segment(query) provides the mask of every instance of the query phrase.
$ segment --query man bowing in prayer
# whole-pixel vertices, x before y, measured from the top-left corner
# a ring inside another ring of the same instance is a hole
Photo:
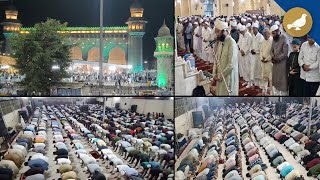
[[[288,55],[288,45],[287,40],[285,36],[281,34],[278,25],[272,25],[271,30],[273,38],[273,43],[271,49],[271,60],[273,64],[272,77],[272,82],[274,91],[274,95],[286,96],[287,95],[288,85],[287,81],[288,81],[287,71],[286,70]]]
[[[235,41],[229,34],[228,28],[228,24],[218,19],[215,22],[216,27],[215,32],[219,41],[217,47],[217,52],[215,52],[216,58],[215,57],[216,62],[214,64],[213,73],[214,81],[216,81],[216,96],[225,96],[229,95],[234,96],[238,96],[239,87],[238,64],[238,49],[237,45]]]

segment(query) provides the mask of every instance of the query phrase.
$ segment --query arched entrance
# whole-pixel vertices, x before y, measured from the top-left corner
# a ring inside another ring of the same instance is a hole
[[[117,47],[112,49],[111,50],[109,54],[108,64],[115,64],[122,65],[126,65],[126,54],[124,50],[121,48]]]
[[[87,61],[99,62],[100,54],[99,48],[95,47],[91,48],[88,52],[88,56]]]
[[[81,48],[76,46],[76,47],[71,48],[70,53],[71,53],[70,57],[71,55],[70,59],[73,60],[83,60],[82,56],[82,52]]]

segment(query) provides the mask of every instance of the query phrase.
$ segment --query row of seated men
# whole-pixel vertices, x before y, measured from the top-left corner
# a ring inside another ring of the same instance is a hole
[[[117,111],[109,108],[106,112],[106,120],[103,122],[97,122],[90,125],[88,130],[83,123],[86,119],[87,114],[81,114],[81,115],[71,112],[70,108],[65,111],[70,112],[69,117],[70,121],[76,128],[80,130],[83,135],[90,141],[92,147],[95,147],[97,151],[101,154],[101,158],[107,161],[107,166],[113,167],[113,172],[119,177],[123,176],[127,178],[136,179],[142,179],[146,178],[155,179],[167,179],[173,177],[173,172],[174,156],[172,147],[173,143],[173,123],[163,118],[151,119],[145,116],[127,112],[128,111]],[[123,157],[118,157],[114,154],[119,154]],[[94,132],[89,130],[91,128],[96,130]],[[125,160],[130,160],[127,164]],[[111,145],[113,149],[109,149]]]

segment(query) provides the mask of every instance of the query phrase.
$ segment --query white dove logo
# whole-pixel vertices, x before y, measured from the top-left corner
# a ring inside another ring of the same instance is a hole
[[[301,27],[305,26],[307,21],[306,19],[307,15],[308,14],[302,14],[301,18],[298,19],[291,24],[288,24],[287,27],[290,31],[291,28],[295,28],[295,31],[300,31],[301,29]]]

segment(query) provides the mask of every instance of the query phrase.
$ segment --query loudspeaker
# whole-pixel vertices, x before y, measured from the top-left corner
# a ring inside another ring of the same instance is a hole
[[[120,103],[115,103],[115,109],[118,110],[120,109]]]
[[[1,112],[0,115],[0,137],[4,137],[8,135],[7,127],[6,126],[3,119],[2,114]]]
[[[194,111],[196,112],[192,112],[193,120],[193,127],[196,128],[203,128],[203,120],[202,111]]]
[[[131,107],[131,111],[132,113],[136,112],[137,108],[137,105],[132,105]]]

